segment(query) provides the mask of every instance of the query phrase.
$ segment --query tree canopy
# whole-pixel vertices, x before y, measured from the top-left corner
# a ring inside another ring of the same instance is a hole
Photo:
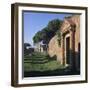
[[[39,43],[37,42],[44,41],[42,42],[48,44],[50,40],[56,33],[60,28],[62,23],[62,20],[56,19],[49,21],[48,25],[41,30],[37,32],[33,38],[34,43]]]
[[[28,49],[26,48],[29,47],[32,45],[28,43],[24,43],[24,50]]]

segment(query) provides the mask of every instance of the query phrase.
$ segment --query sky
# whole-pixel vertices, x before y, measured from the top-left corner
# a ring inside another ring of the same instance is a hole
[[[58,19],[63,20],[64,18],[64,17],[73,15],[71,14],[62,14],[58,13],[60,14],[52,13],[48,13],[38,12],[24,11],[23,13],[23,17],[24,23],[23,21],[24,27],[24,43],[30,43],[33,47],[33,39],[32,39],[35,34],[39,31],[43,29],[43,28],[47,26],[48,22],[54,19]]]

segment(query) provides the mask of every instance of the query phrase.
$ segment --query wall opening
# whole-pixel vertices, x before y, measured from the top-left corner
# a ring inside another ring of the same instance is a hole
[[[80,69],[80,43],[78,43],[78,69]]]
[[[70,64],[70,37],[67,37],[66,40],[66,63],[69,64]]]

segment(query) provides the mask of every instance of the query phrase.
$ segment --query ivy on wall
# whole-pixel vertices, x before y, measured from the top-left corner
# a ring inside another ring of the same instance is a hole
[[[59,31],[56,32],[57,38],[57,39],[59,47],[61,47],[61,32]]]

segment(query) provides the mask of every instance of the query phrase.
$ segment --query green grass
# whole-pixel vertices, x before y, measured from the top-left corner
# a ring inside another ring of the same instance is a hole
[[[45,71],[58,69],[65,68],[61,65],[60,64],[60,63],[56,61],[49,61],[51,62],[41,63],[43,64],[35,63],[24,63],[24,67],[25,71]]]
[[[27,56],[24,57],[24,71],[44,71],[53,70],[65,68],[59,63],[61,62],[58,62],[55,58],[51,58],[47,55],[40,53],[33,53],[32,56],[27,55]]]
[[[80,71],[71,70],[69,67],[61,66],[63,65],[59,64],[61,63],[56,60],[56,56],[55,56],[51,58],[50,59],[49,55],[40,53],[34,53],[30,56],[31,55],[25,55],[24,58],[24,77],[31,77],[46,76],[56,76],[60,75],[58,76],[63,75],[80,75]]]

